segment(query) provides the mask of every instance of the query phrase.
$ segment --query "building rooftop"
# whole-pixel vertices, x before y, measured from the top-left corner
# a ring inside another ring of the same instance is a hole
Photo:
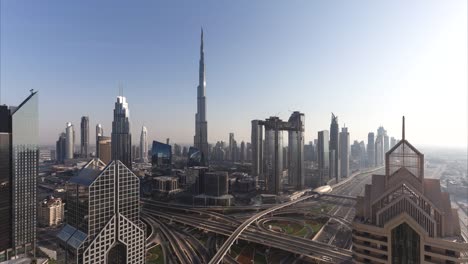
[[[78,175],[75,176],[70,179],[69,182],[81,185],[88,186],[94,182],[94,181],[100,174],[105,167],[106,166],[101,160],[97,159],[92,159],[79,171]]]

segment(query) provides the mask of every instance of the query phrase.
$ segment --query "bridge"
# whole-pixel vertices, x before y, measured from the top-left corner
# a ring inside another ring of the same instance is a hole
[[[345,195],[341,195],[329,193],[323,193],[325,194],[320,194],[320,196],[326,196],[335,198],[346,199],[353,200],[357,200],[357,197],[349,196]]]

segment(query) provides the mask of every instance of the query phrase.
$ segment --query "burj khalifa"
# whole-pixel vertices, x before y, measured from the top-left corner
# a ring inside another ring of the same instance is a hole
[[[194,146],[202,152],[202,162],[207,166],[208,154],[207,130],[206,111],[206,100],[205,93],[206,89],[205,70],[204,58],[203,35],[203,28],[201,31],[200,59],[199,64],[199,84],[197,88],[197,112],[195,116],[195,127]]]

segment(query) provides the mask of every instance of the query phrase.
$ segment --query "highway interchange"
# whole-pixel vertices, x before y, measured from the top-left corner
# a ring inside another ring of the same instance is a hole
[[[191,207],[183,205],[168,204],[144,199],[142,214],[143,218],[161,237],[163,249],[166,255],[165,263],[238,263],[228,254],[230,247],[238,240],[243,240],[282,250],[294,254],[297,263],[351,263],[351,240],[350,223],[354,217],[354,200],[336,197],[311,195],[305,195],[296,200],[283,204],[256,206],[230,207],[230,209],[239,209],[239,213],[234,215],[222,214],[225,208],[219,207]],[[259,221],[276,217],[289,218],[293,219],[293,215],[304,214],[310,208],[317,208],[325,204],[330,206],[331,211],[318,214],[330,218],[323,227],[313,238],[307,238],[278,233],[259,226]],[[360,195],[365,184],[370,182],[372,173],[382,173],[375,170],[371,172],[360,173],[333,186],[332,194],[353,197]],[[204,245],[192,235],[184,231],[188,227],[216,235],[208,239],[209,246]]]

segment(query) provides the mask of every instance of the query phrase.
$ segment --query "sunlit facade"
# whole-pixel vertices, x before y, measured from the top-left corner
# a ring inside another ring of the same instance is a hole
[[[468,245],[460,235],[460,224],[457,211],[451,207],[449,194],[441,191],[440,179],[424,179],[424,156],[405,139],[403,131],[402,140],[386,153],[385,164],[385,175],[372,175],[372,185],[366,185],[364,196],[358,197],[356,208],[356,216],[353,222],[353,257],[354,263],[463,263],[468,260],[466,253]]]
[[[57,235],[60,246],[64,251],[59,260],[66,263],[94,264],[99,263],[130,263],[141,264],[145,263],[145,225],[140,221],[139,198],[139,178],[120,161],[113,161],[106,165],[98,159],[94,159],[84,166],[77,176],[72,177],[67,185],[67,198],[68,208],[66,214],[66,224]]]

